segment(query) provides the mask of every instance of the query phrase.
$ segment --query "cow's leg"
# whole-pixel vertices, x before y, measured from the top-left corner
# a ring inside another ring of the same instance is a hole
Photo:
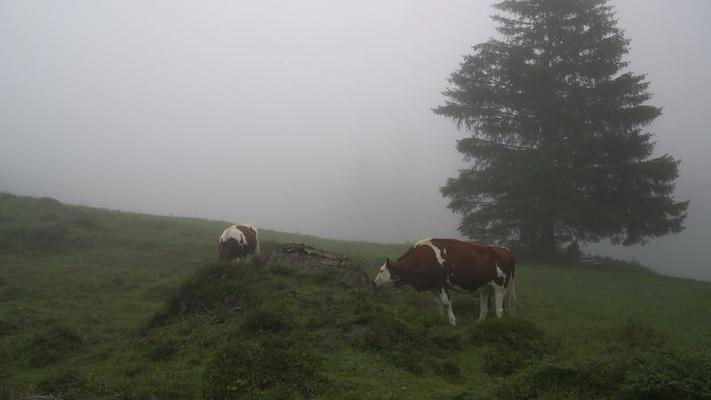
[[[441,302],[439,292],[436,292],[435,295],[435,300],[437,304],[440,316],[444,316],[445,314],[445,312],[446,306]]]
[[[497,318],[502,318],[504,310],[503,309],[503,301],[505,293],[505,288],[498,285],[494,285],[494,294],[495,306],[496,314]]]
[[[456,319],[452,311],[451,302],[445,289],[443,288],[438,291],[440,304],[447,309],[448,318],[451,325],[456,325]]]
[[[480,299],[480,311],[479,320],[481,321],[486,320],[489,308],[489,303],[490,287],[483,287],[479,289]]]

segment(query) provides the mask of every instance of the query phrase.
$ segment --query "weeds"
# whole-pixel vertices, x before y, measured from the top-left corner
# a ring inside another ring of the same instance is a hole
[[[203,399],[265,399],[306,398],[314,396],[325,381],[319,372],[320,359],[315,352],[303,343],[275,337],[266,337],[257,342],[234,339],[226,344],[216,352],[206,367],[203,377]]]

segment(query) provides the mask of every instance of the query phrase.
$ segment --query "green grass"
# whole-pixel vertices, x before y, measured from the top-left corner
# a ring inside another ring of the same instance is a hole
[[[66,205],[47,198],[39,199],[0,193],[0,400],[32,393],[54,393],[66,398],[132,399],[239,398],[401,399],[634,398],[711,398],[711,351],[711,283],[664,277],[626,265],[576,266],[521,265],[517,271],[518,317],[478,323],[478,296],[465,292],[453,292],[453,306],[460,325],[450,328],[437,312],[433,296],[411,290],[342,289],[322,277],[305,276],[283,270],[259,270],[248,265],[215,263],[216,239],[229,222],[160,217]],[[398,257],[407,246],[342,241],[259,230],[265,252],[282,242],[297,241],[358,260],[371,275],[386,257]]]

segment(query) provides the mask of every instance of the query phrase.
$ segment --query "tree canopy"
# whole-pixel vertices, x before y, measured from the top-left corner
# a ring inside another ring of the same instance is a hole
[[[458,142],[457,148],[472,165],[447,181],[440,191],[450,200],[449,208],[462,215],[459,231],[473,239],[504,243],[528,250],[530,254],[549,259],[556,256],[561,245],[573,242],[593,242],[607,239],[627,245],[643,243],[648,239],[682,231],[688,203],[675,200],[673,191],[679,174],[679,161],[667,154],[655,155],[653,135],[645,130],[661,114],[661,108],[648,104],[651,97],[645,75],[631,73],[624,58],[629,50],[629,42],[618,27],[613,8],[604,0],[507,0],[494,5],[499,13],[493,17],[501,37],[476,45],[450,78],[445,103],[434,109],[435,113],[449,118],[471,135]]]

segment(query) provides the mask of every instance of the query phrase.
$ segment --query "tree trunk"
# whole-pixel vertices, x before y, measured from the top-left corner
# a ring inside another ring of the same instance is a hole
[[[536,253],[538,254],[542,261],[552,263],[556,262],[558,258],[555,234],[555,224],[551,221],[546,221],[541,227],[539,245]]]

